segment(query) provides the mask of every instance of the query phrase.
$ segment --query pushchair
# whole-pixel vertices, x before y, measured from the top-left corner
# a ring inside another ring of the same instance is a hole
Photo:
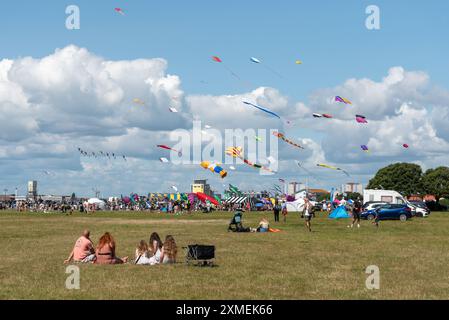
[[[186,257],[186,261],[187,265],[192,264],[200,266],[214,266],[215,254],[215,246],[209,245],[199,245],[189,245],[183,249],[187,249]]]
[[[234,215],[230,222],[228,227],[228,231],[237,232],[250,232],[250,228],[247,228],[243,227],[242,222],[242,211],[238,210],[234,213]]]

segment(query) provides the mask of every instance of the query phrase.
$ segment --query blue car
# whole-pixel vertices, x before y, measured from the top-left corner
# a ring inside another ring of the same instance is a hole
[[[398,220],[405,221],[413,217],[412,210],[405,204],[386,204],[372,210],[364,211],[361,215],[361,219],[371,220],[375,219],[376,215],[376,211],[379,211],[379,220]]]

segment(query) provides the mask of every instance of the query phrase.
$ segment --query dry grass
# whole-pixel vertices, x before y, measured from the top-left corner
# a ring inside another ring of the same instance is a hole
[[[226,232],[227,224],[232,214],[224,213],[186,215],[175,217],[156,214],[134,213],[99,213],[89,216],[78,214],[70,216],[55,214],[24,214],[0,212],[2,260],[0,264],[0,299],[7,299],[449,299],[449,293],[449,245],[447,238],[449,215],[435,212],[427,219],[416,219],[404,223],[397,221],[382,222],[379,230],[365,221],[359,231],[346,228],[347,221],[331,221],[323,216],[313,220],[313,233],[307,233],[298,215],[289,215],[287,224],[271,225],[282,229],[282,233],[258,234],[235,234]],[[173,266],[139,266],[131,265],[111,266],[81,265],[81,290],[69,290],[65,289],[65,267],[62,263],[83,228],[90,228],[94,243],[104,231],[110,231],[116,239],[118,255],[131,257],[139,240],[148,239],[151,232],[156,231],[163,237],[172,233],[180,247],[196,243],[216,245],[217,267],[211,268],[188,267],[183,262]],[[365,288],[365,268],[369,265],[378,265],[381,273],[381,289],[372,291]],[[268,214],[244,213],[245,225],[256,226],[261,217]]]

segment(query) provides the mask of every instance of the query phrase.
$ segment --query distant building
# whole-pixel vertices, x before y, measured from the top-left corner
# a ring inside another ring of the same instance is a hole
[[[300,185],[302,184],[295,182],[291,182],[288,184],[287,193],[287,194],[292,195],[294,195],[301,190]]]
[[[33,198],[35,198],[37,195],[37,181],[29,181],[28,184],[28,197]]]
[[[209,184],[207,184],[207,180],[194,180],[193,184],[191,184],[191,192],[194,193],[200,192],[210,196],[213,196],[213,193],[211,189]]]
[[[343,184],[341,189],[342,193],[356,193],[363,194],[363,185],[360,183],[355,183],[351,182],[349,183]]]

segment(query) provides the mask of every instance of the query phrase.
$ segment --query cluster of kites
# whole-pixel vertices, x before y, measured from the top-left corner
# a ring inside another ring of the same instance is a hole
[[[243,147],[233,146],[226,149],[226,154],[234,158],[242,160],[244,164],[254,168],[272,173],[276,173],[268,167],[261,164],[252,162],[244,157]],[[223,180],[228,174],[221,164],[207,161],[204,161],[199,164],[203,168],[219,175]],[[291,124],[291,120],[285,119],[275,112],[269,109],[249,101],[243,101],[244,104],[266,114],[267,115],[279,119],[287,124]],[[256,57],[250,57],[249,62],[262,67],[279,77],[283,78],[282,74],[270,66],[261,59]],[[103,157],[113,159],[117,158],[117,154],[100,151],[98,152],[88,152],[78,148],[81,155],[88,157]],[[301,150],[305,148],[298,143],[289,138],[284,134],[280,132],[274,132],[273,135],[291,146]],[[241,77],[234,71],[218,56],[212,56],[212,61],[221,65],[236,79],[241,80]],[[341,96],[332,97],[332,102],[339,103],[349,106],[354,104],[348,99]],[[349,177],[348,172],[341,168],[326,164],[318,163],[317,167],[340,171]],[[175,152],[180,158],[182,155],[182,150],[177,150],[167,145],[159,144],[155,147],[162,149]],[[334,119],[333,115],[325,113],[312,113],[313,118]],[[368,120],[364,115],[356,114],[355,121],[360,124],[368,124]],[[141,98],[134,98],[132,101],[135,105],[144,106],[147,104]],[[114,9],[116,13],[124,16],[125,12],[122,8],[116,7]],[[368,145],[360,145],[362,151],[369,153],[370,151]],[[168,111],[172,113],[180,113],[175,107],[169,106]],[[309,176],[314,174],[302,166],[301,163],[297,162],[298,166],[302,169],[308,172]],[[170,161],[165,156],[158,159],[163,163],[169,163]],[[298,59],[294,61],[296,65],[303,65],[302,61]],[[268,156],[268,162],[273,163],[277,160]],[[259,142],[262,141],[261,137],[255,136],[254,139]],[[408,149],[410,145],[403,143],[402,147]],[[235,170],[235,167],[229,166],[229,170]],[[279,179],[280,182],[285,183],[284,179]],[[122,155],[121,156],[126,162],[126,157]],[[212,126],[205,126],[209,130]],[[203,135],[208,132],[202,131]],[[177,188],[173,185],[173,189]]]
[[[111,160],[112,159],[116,160],[118,158],[122,159],[125,161],[127,161],[127,159],[125,155],[118,155],[112,152],[111,153],[107,152],[99,151],[96,152],[92,151],[86,151],[78,147],[78,150],[81,156],[87,157],[98,158],[107,158]]]

